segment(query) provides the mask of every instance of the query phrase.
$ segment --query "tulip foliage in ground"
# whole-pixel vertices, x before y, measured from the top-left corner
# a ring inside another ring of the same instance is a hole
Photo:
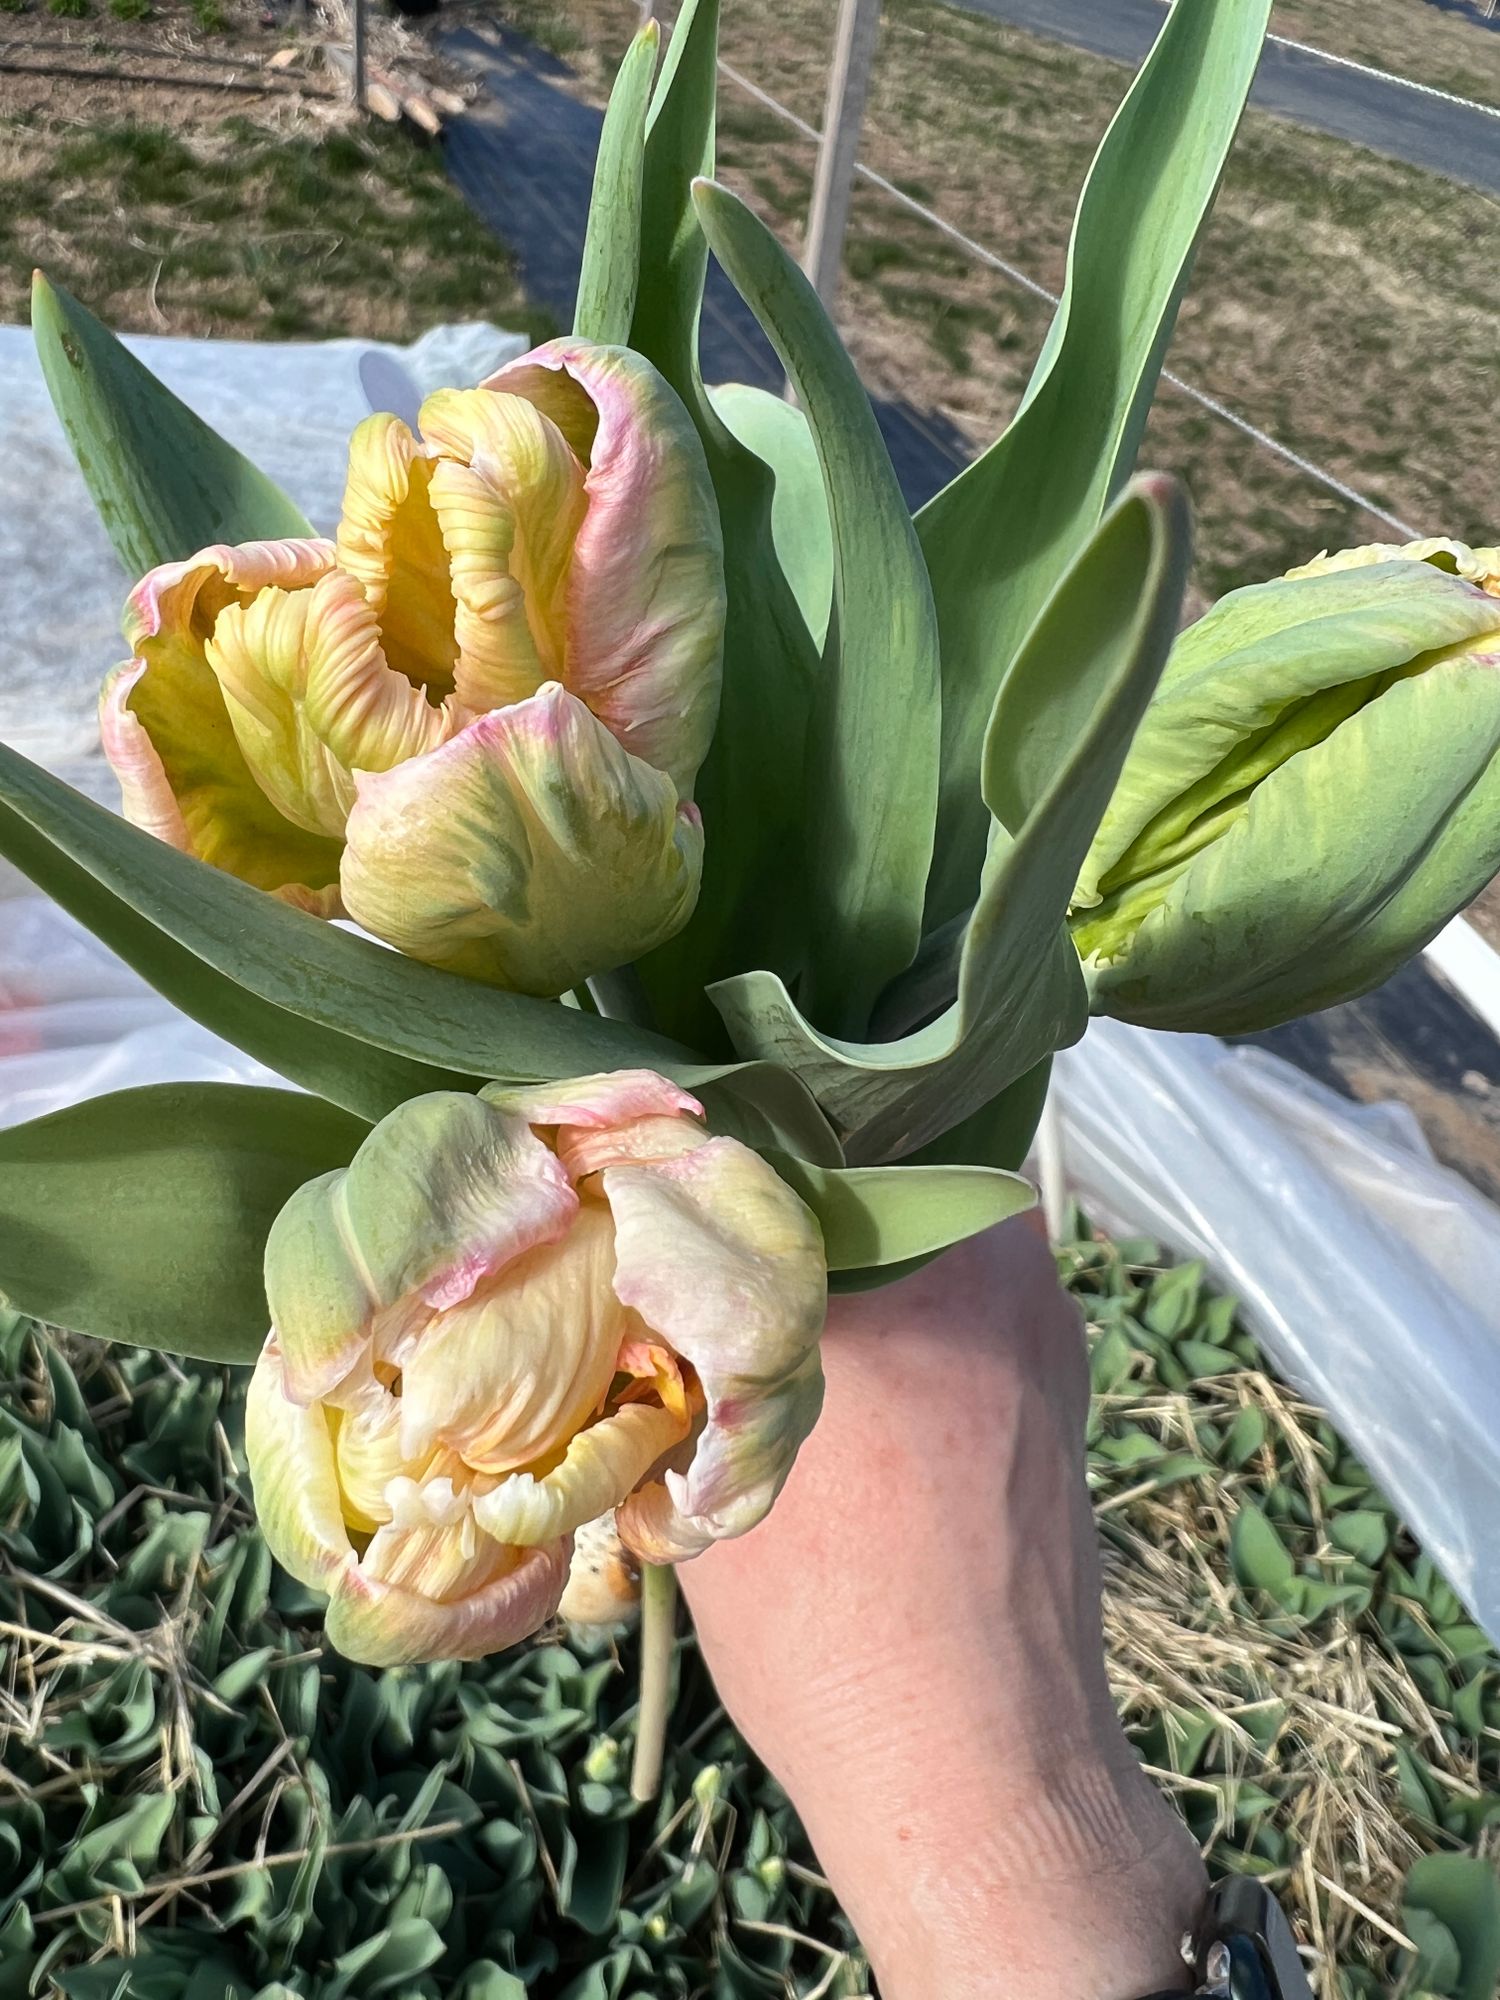
[[[643,1808],[626,1791],[635,1709],[634,1653],[552,1634],[492,1661],[382,1673],[345,1662],[325,1643],[315,1599],[273,1567],[222,1439],[241,1435],[243,1378],[197,1362],[166,1370],[157,1354],[48,1337],[14,1320],[0,1330],[0,1612],[16,1633],[0,1815],[0,1991],[55,1988],[75,2000],[520,2000],[527,1993],[569,2000],[748,2000],[864,1993],[864,1964],[784,1799],[731,1728],[684,1637],[662,1799]],[[1089,1464],[1108,1554],[1111,1672],[1127,1725],[1219,1868],[1262,1872],[1299,1915],[1321,2000],[1373,2000],[1390,1990],[1489,2000],[1500,1968],[1500,1894],[1481,1856],[1500,1822],[1500,1663],[1328,1424],[1263,1372],[1253,1344],[1191,1268],[1162,1271],[1154,1248],[1081,1236],[1057,1254],[1091,1321],[1095,1397]],[[1336,1892],[1353,1892],[1382,1922],[1370,1922]],[[1421,1947],[1416,1964],[1382,1924]]]
[[[534,1627],[559,1600],[574,1530],[607,1511],[643,1560],[672,1559],[755,1524],[817,1413],[821,1288],[882,1282],[1030,1202],[1019,1176],[1057,1050],[1080,1037],[1091,1009],[1167,1028],[1253,1029],[1367,988],[1422,945],[1500,865],[1500,555],[1446,543],[1360,553],[1231,597],[1175,644],[1189,550],[1185,498],[1134,463],[1175,314],[1255,69],[1269,0],[1201,0],[1172,10],[1096,157],[1077,209],[1066,290],[1015,421],[913,520],[856,373],[814,291],[774,237],[713,178],[716,0],[689,0],[662,63],[652,22],[626,53],[604,126],[574,329],[473,388],[428,397],[417,428],[377,413],[355,432],[338,535],[315,538],[296,504],[175,400],[78,304],[39,280],[34,315],[42,366],[104,523],[136,583],[124,619],[132,657],[106,684],[101,729],[126,807],[121,820],[0,746],[0,849],[181,1008],[302,1089],[300,1095],[208,1085],[121,1093],[0,1136],[0,1299],[48,1323],[209,1359],[250,1361],[266,1339],[262,1254],[279,1213],[267,1420],[251,1423],[268,1535],[296,1574],[328,1588],[335,1630],[368,1661],[479,1654]],[[701,381],[695,335],[710,253],[758,316],[797,400]],[[565,1105],[514,1174],[480,1138],[466,1162],[400,1141],[436,1105],[483,1122],[482,1101]],[[523,1338],[483,1318],[512,1284],[579,1366],[535,1424]],[[485,1403],[424,1429],[400,1391],[485,1332]],[[604,1218],[641,1176],[657,1189],[655,1295]],[[403,1156],[393,1198],[373,1223],[350,1204],[367,1162]],[[620,1121],[597,1106],[618,1085],[677,1108]],[[292,1316],[317,1366],[283,1368]]]

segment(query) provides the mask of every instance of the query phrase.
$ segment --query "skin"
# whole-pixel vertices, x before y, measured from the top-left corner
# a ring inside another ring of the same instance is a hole
[[[1114,1713],[1104,1672],[1097,1545],[1083,1475],[1088,1379],[1079,1313],[1059,1287],[1040,1224],[1026,1216],[963,1246],[890,1288],[833,1301],[824,1348],[826,1409],[771,1516],[747,1537],[717,1546],[679,1572],[706,1656],[727,1708],[795,1802],[823,1865],[869,1953],[883,2000],[1116,2000],[1189,1983],[1178,1949],[1208,1886],[1196,1847],[1139,1767]]]

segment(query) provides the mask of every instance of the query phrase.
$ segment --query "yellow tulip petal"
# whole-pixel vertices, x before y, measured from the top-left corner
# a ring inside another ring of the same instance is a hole
[[[409,955],[517,991],[553,997],[587,977],[640,956],[678,931],[694,907],[702,866],[702,830],[694,808],[679,806],[669,779],[627,753],[582,703],[551,683],[530,700],[479,718],[429,755],[359,779],[341,875],[344,904],[362,926]]]
[[[584,1200],[567,1236],[529,1251],[429,1323],[404,1360],[401,1402],[403,1452],[410,1461],[439,1442],[454,1450],[477,1472],[501,1473],[522,1467],[565,1445],[604,1405],[628,1319],[610,1284],[614,1268],[613,1227],[603,1204]]]
[[[439,1602],[422,1589],[424,1567],[450,1581],[458,1565],[435,1556],[430,1546],[401,1550],[390,1530],[379,1531],[389,1539],[378,1560],[382,1566],[410,1577],[410,1583],[392,1583],[353,1564],[338,1578],[326,1619],[327,1639],[346,1657],[371,1666],[392,1667],[429,1661],[480,1659],[529,1637],[554,1614],[567,1581],[570,1545],[567,1541],[518,1553],[491,1544],[480,1566],[466,1573],[472,1579],[465,1593]]]
[[[696,1370],[707,1403],[706,1420],[685,1473],[671,1472],[621,1509],[621,1534],[647,1560],[670,1560],[753,1526],[769,1509],[821,1407],[822,1379],[817,1346],[826,1309],[826,1267],[821,1238],[812,1214],[766,1162],[735,1140],[720,1137],[673,1160],[606,1168],[602,1184],[616,1223],[616,1294]]]
[[[653,1402],[630,1403],[576,1435],[559,1465],[538,1478],[527,1472],[514,1473],[474,1502],[475,1520],[487,1533],[508,1544],[528,1546],[573,1533],[606,1510],[620,1504],[666,1453],[687,1436],[687,1420]]]
[[[458,645],[455,686],[464,706],[477,714],[530,696],[546,681],[564,677],[565,589],[575,538],[586,511],[582,469],[558,427],[523,398],[480,391],[442,390],[425,400],[420,417],[423,434],[443,455],[432,476],[431,496],[449,558]]]
[[[1399,560],[1424,561],[1466,580],[1492,596],[1500,596],[1500,547],[1474,547],[1439,536],[1402,544],[1370,544],[1325,554],[1285,572],[1288,580]]]
[[[570,1623],[585,1625],[622,1624],[633,1620],[639,1611],[640,1571],[622,1546],[613,1512],[585,1525],[576,1535],[567,1586],[558,1607],[558,1616]]]
[[[415,686],[426,687],[435,703],[452,692],[457,649],[448,557],[431,498],[430,485],[436,460],[400,419],[382,412],[367,418],[353,433],[337,544],[340,567],[359,581],[378,625],[386,662]]]
[[[185,562],[164,565],[143,578],[126,603],[125,630],[138,658],[108,681],[101,706],[101,734],[107,757],[120,775],[126,814],[135,822],[188,853],[309,908],[336,911],[339,844],[288,821],[257,782],[248,765],[206,650],[221,615],[249,603],[263,588],[295,593],[311,587],[333,564],[333,548],[323,541],[290,541],[207,549]]]
[[[387,1489],[394,1480],[412,1477],[412,1469],[400,1453],[400,1401],[379,1383],[371,1381],[351,1407],[331,1410],[329,1418],[342,1511],[347,1524],[358,1532],[371,1533],[393,1517]]]
[[[321,581],[310,594],[305,641],[306,671],[304,700],[306,724],[344,771],[384,771],[435,748],[453,734],[462,719],[451,699],[436,707],[425,692],[386,662],[375,617],[356,579],[336,570]]]
[[[341,1509],[333,1441],[324,1409],[295,1402],[287,1395],[282,1357],[274,1337],[268,1341],[254,1367],[246,1402],[245,1442],[259,1524],[273,1555],[293,1577],[312,1588],[330,1590],[339,1574],[355,1561]]]
[[[629,350],[565,338],[545,345],[502,370],[485,386],[525,397],[557,425],[586,464],[586,513],[576,532],[566,589],[566,645],[562,679],[634,755],[669,774],[685,799],[711,740],[718,710],[725,604],[721,534],[717,506],[698,434],[681,400],[648,361]]]

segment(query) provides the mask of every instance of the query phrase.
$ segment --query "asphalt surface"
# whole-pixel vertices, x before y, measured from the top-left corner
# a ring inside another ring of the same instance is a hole
[[[1500,117],[1408,86],[1390,82],[1268,40],[1250,100],[1258,108],[1444,176],[1500,197]],[[1160,0],[951,0],[965,11],[986,15],[1048,38],[1138,67],[1163,24],[1167,10]]]

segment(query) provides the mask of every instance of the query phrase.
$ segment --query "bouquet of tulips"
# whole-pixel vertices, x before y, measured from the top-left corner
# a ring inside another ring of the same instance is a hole
[[[601,1531],[651,1578],[764,1517],[820,1411],[819,1338],[828,1289],[878,1285],[1030,1203],[1019,1174],[1046,1093],[1049,1061],[1098,1012],[1165,1029],[1251,1030],[1359,993],[1417,951],[1500,867],[1500,555],[1448,542],[1354,550],[1228,597],[1178,637],[1190,531],[1179,489],[1132,467],[1172,320],[1257,61],[1269,0],[1195,0],[1175,8],[1103,143],[1077,210],[1066,293],[1015,421],[914,520],[903,503],[865,393],[815,293],[771,234],[713,178],[715,0],[688,0],[661,68],[653,23],[625,56],[605,123],[574,329],[474,388],[429,396],[416,429],[377,414],[355,432],[337,536],[317,538],[292,501],[181,406],[78,304],[39,280],[34,321],[44,370],[95,501],[135,584],[124,611],[130,658],[104,686],[102,738],[124,794],[121,819],[0,748],[0,850],[173,1001],[298,1089],[163,1085],[102,1098],[0,1135],[0,1296],[26,1314],[93,1334],[253,1366],[245,1441],[259,1515],[277,1559],[327,1598],[330,1641],[377,1665],[484,1655],[587,1603]],[[758,316],[797,400],[701,381],[695,333],[710,252]]]

